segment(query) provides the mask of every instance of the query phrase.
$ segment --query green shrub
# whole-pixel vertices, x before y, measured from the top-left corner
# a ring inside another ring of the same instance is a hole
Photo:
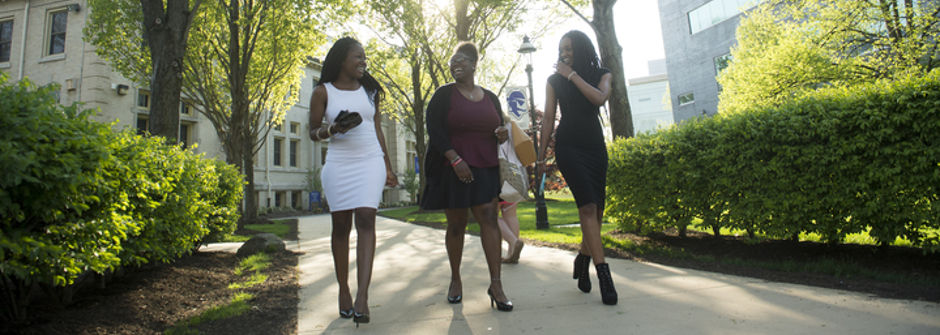
[[[118,267],[157,261],[168,262],[192,250],[206,237],[234,232],[242,195],[243,178],[236,168],[180,148],[163,144],[162,139],[141,137],[129,132],[112,132],[109,125],[88,120],[93,110],[82,110],[76,105],[66,107],[59,105],[53,95],[57,87],[35,87],[27,80],[7,85],[5,74],[0,73],[0,138],[0,302],[0,320],[23,320],[34,286],[41,286],[51,293],[64,286],[64,302],[68,301],[75,283],[90,274],[104,274]]]
[[[935,250],[936,239],[925,235],[925,231],[940,228],[940,209],[936,206],[940,181],[940,71],[933,71],[927,76],[848,87],[823,89],[775,107],[692,120],[654,134],[614,142],[610,147],[609,199],[607,213],[626,230],[646,224],[652,229],[675,227],[681,230],[695,218],[701,218],[700,225],[715,232],[724,227],[763,233],[775,238],[792,238],[801,233],[816,233],[829,242],[839,242],[848,234],[868,231],[880,243],[889,243],[900,237],[909,239],[916,245]]]

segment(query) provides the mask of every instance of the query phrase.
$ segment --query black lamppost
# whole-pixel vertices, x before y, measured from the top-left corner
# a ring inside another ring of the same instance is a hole
[[[536,47],[530,43],[528,36],[524,36],[522,44],[518,50],[518,52],[526,57],[528,62],[525,70],[528,77],[529,103],[529,111],[531,120],[530,125],[534,135],[539,133],[536,128],[536,120],[534,98],[532,74],[533,70],[532,63],[532,53],[536,52]],[[547,213],[543,189],[538,186],[534,191],[536,203],[536,228],[541,230],[549,228]],[[533,143],[536,153],[538,153],[538,147],[539,143],[538,136],[533,136]],[[536,185],[541,185],[541,176],[536,175],[535,178]]]

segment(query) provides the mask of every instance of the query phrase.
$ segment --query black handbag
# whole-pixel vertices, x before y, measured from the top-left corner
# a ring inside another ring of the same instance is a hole
[[[357,112],[350,112],[346,110],[342,110],[336,117],[333,122],[340,127],[347,130],[359,125],[362,121],[361,115]]]

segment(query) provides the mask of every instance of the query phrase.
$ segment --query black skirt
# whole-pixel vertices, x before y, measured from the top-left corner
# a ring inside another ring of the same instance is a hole
[[[474,181],[470,183],[460,182],[453,168],[449,166],[436,167],[440,170],[434,172],[432,177],[428,178],[421,200],[421,208],[427,210],[452,209],[468,208],[487,203],[497,198],[501,190],[499,171],[499,167],[482,168],[470,167]]]

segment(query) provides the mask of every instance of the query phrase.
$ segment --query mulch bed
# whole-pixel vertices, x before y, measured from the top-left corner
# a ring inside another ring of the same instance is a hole
[[[240,260],[233,254],[219,252],[207,253],[199,252],[170,264],[151,265],[129,271],[109,284],[105,289],[86,288],[78,292],[72,305],[62,308],[45,301],[35,302],[30,324],[10,331],[15,334],[160,334],[178,322],[197,315],[211,307],[228,304],[235,291],[227,288],[228,284],[244,280],[232,273]],[[250,302],[251,310],[239,316],[205,323],[195,328],[204,334],[296,334],[298,293],[299,289],[296,266],[299,253],[283,252],[272,256],[272,264],[265,272],[269,277],[264,283],[242,291],[255,295]]]

